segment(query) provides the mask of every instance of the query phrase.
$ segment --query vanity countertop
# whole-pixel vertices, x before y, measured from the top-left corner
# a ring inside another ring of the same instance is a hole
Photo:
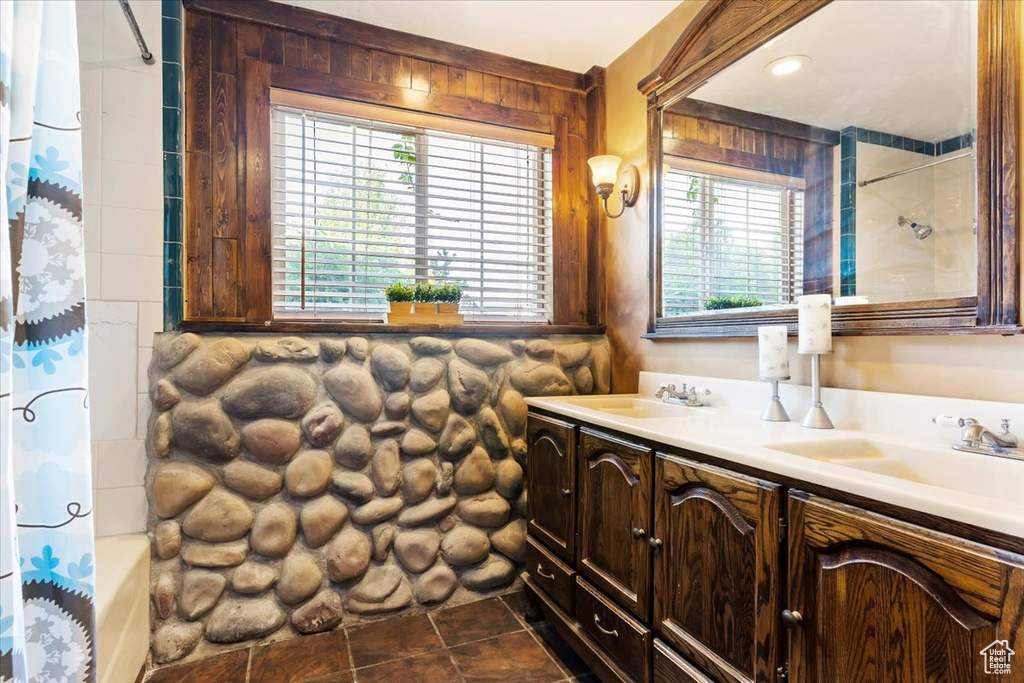
[[[805,429],[798,423],[803,412],[790,408],[791,422],[764,422],[746,405],[691,407],[664,404],[645,392],[641,394],[527,399],[528,405],[584,423],[722,459],[734,463],[1018,537],[1024,539],[1024,461],[955,451],[949,445],[956,437],[955,432],[936,429],[928,438],[911,438],[854,426],[847,409],[834,430]],[[901,395],[877,394],[876,404]],[[925,397],[905,397],[912,402],[936,401]],[[833,399],[842,404],[841,390],[833,390]],[[871,396],[872,392],[844,392]],[[933,406],[918,406],[920,412]]]

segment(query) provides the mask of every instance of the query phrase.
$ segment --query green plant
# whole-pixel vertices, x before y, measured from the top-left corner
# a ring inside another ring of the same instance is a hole
[[[450,282],[437,286],[438,293],[437,300],[440,303],[460,303],[462,296],[462,291],[460,285],[454,282]]]
[[[414,292],[413,301],[420,303],[434,303],[438,301],[439,291],[439,286],[426,282],[416,283]]]
[[[704,304],[705,310],[717,310],[737,308],[755,307],[762,305],[762,301],[754,297],[742,296],[716,296],[708,299]]]
[[[414,300],[414,288],[401,282],[395,282],[385,288],[384,293],[388,302],[410,302]]]

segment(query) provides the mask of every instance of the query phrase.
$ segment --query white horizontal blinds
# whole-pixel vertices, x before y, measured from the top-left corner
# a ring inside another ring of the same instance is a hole
[[[507,142],[277,105],[272,107],[274,311],[275,319],[382,319],[386,306],[382,290],[394,280],[459,282],[463,290],[462,311],[473,320],[548,322],[551,309],[551,178],[549,149],[520,142]]]
[[[662,243],[661,317],[672,317],[703,310],[708,300],[718,296],[739,296],[755,298],[765,305],[790,303],[802,292],[803,191],[780,184],[734,179],[687,170],[671,169],[664,178],[664,215]]]

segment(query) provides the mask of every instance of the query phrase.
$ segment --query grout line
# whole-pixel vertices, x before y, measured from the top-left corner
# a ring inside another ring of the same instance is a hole
[[[246,683],[249,683],[251,674],[251,669],[252,667],[254,646],[250,645],[248,654],[245,679]]]
[[[525,628],[521,628],[516,630],[506,632],[501,634],[491,635],[460,643],[450,646],[445,646],[451,648],[458,648],[466,645],[478,643],[484,641],[516,634],[522,633],[530,630]]]
[[[449,648],[433,618],[434,613],[428,611],[427,616],[429,621],[442,644],[443,650],[451,662],[461,682],[466,680],[458,665],[450,648]]]
[[[499,597],[500,601],[526,629],[532,628],[531,624],[527,622],[524,615],[520,615],[504,598],[509,595],[513,595],[515,593],[510,593]]]
[[[568,681],[574,680],[574,674],[570,671],[554,656],[553,652],[549,650],[548,646],[542,640],[535,630],[529,630],[530,635],[538,645],[555,665],[560,672],[566,675]]]
[[[346,650],[348,654],[349,665],[349,670],[351,670],[353,675],[353,683],[355,683],[357,679],[357,675],[355,669],[355,665],[353,657],[350,639],[347,626],[342,626],[346,645]]]

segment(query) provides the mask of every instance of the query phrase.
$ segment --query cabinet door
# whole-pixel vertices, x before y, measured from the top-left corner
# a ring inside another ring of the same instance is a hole
[[[791,626],[789,661],[791,680],[802,682],[841,683],[887,683],[1024,681],[1024,594],[1024,558],[808,494],[794,491],[790,496],[790,588],[785,621]],[[986,674],[986,658],[983,649],[1013,650],[1018,656],[1009,675]]]
[[[650,565],[649,541],[652,467],[650,449],[583,428],[580,433],[580,543],[578,568],[581,574],[623,606],[644,620],[649,617]]]
[[[662,638],[721,682],[773,681],[778,663],[779,648],[778,603],[781,586],[779,530],[781,493],[777,485],[661,453],[657,455],[654,499],[656,548],[654,552],[654,624]]]
[[[530,533],[539,539],[564,560],[572,564],[574,560],[575,542],[575,485],[576,471],[575,426],[569,423],[532,414],[528,416],[527,437],[528,441],[527,484],[528,528]]]

